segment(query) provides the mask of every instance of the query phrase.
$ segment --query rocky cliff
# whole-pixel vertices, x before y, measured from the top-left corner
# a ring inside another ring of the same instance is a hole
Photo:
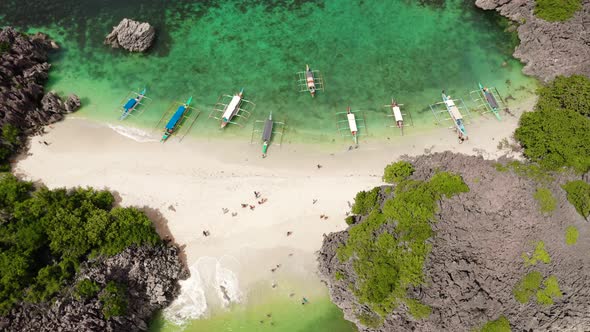
[[[551,80],[559,75],[581,74],[590,77],[590,0],[583,0],[582,9],[575,13],[574,17],[564,22],[548,22],[539,18],[534,15],[535,0],[476,0],[475,5],[483,9],[490,10],[494,9],[504,16],[512,20],[518,24],[518,34],[520,42],[513,55],[525,64],[523,71],[525,74],[534,76],[546,82]]]
[[[118,25],[114,27],[111,33],[107,35],[104,42],[106,45],[110,45],[114,48],[121,47],[132,52],[144,52],[151,46],[155,38],[155,30],[149,23],[139,22],[126,18],[124,18]]]
[[[56,331],[146,331],[150,320],[155,312],[168,306],[180,291],[178,280],[188,277],[188,273],[180,262],[178,248],[171,246],[129,248],[121,253],[109,258],[86,263],[77,275],[77,282],[86,279],[95,282],[102,287],[109,281],[116,281],[127,286],[128,301],[127,308],[127,315],[105,319],[102,311],[103,305],[97,296],[87,299],[77,299],[73,285],[60,294],[52,303],[34,304],[22,304],[13,309],[8,316],[0,318],[0,330],[25,332]]]
[[[0,30],[0,127],[10,124],[20,129],[21,133],[28,134],[40,129],[44,126],[62,120],[65,114],[75,111],[81,106],[78,96],[70,95],[64,103],[54,92],[45,93],[43,86],[48,78],[48,73],[51,66],[48,62],[48,53],[58,48],[57,44],[49,39],[47,35],[40,33],[29,35],[20,33],[9,27]]]
[[[350,287],[358,281],[352,264],[340,262],[337,256],[337,248],[348,241],[350,227],[345,231],[330,234],[325,237],[318,259],[320,271],[329,286],[331,298],[344,312],[347,319],[356,323],[361,331],[472,331],[479,328],[485,323],[503,316],[508,319],[513,331],[586,331],[590,324],[590,259],[587,253],[590,248],[590,229],[585,221],[568,201],[560,184],[570,180],[576,176],[561,174],[551,182],[516,174],[514,170],[498,171],[494,161],[447,152],[415,158],[409,161],[416,167],[412,179],[427,180],[437,171],[449,171],[462,176],[470,191],[441,201],[432,226],[435,235],[430,241],[432,248],[423,270],[426,282],[420,287],[410,288],[408,296],[430,307],[432,313],[425,319],[414,319],[405,305],[401,304],[386,316],[381,327],[370,328],[360,324],[360,315],[371,312],[369,306],[357,299]],[[539,304],[534,299],[523,305],[516,300],[513,290],[526,274],[537,270],[544,277],[553,276],[557,278],[562,294],[552,305]],[[539,187],[548,187],[557,202],[552,213],[542,213],[534,196]],[[540,240],[550,256],[550,262],[531,264],[522,257],[532,257]],[[567,226],[575,226],[579,231],[579,241],[574,245],[566,245],[565,236]],[[356,216],[356,224],[362,224],[367,216]],[[395,221],[391,221],[385,228],[395,227]]]

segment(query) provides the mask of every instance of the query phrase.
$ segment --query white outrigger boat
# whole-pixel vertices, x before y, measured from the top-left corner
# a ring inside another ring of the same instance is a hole
[[[469,110],[465,104],[462,99],[451,99],[451,95],[446,95],[444,89],[442,92],[442,102],[436,103],[430,106],[431,110],[433,113],[438,123],[440,123],[438,116],[441,112],[447,112],[451,116],[445,120],[452,120],[453,124],[454,125],[450,128],[454,128],[458,135],[459,143],[461,143],[468,138],[467,132],[464,125],[465,121],[463,115],[460,110],[460,106],[457,106],[462,104],[462,109],[466,112],[465,116],[470,116]],[[445,109],[441,110],[435,110],[436,107],[441,104],[445,106]]]
[[[400,107],[404,104],[398,104],[393,97],[390,105],[383,105],[391,109],[391,114],[386,116],[394,118],[395,125],[389,127],[396,127],[400,129],[403,136],[404,132],[404,127],[413,125],[413,121],[410,114],[402,113],[401,109]],[[407,116],[409,121],[405,122],[404,120],[404,116]]]
[[[210,112],[209,118],[213,118],[221,121],[220,128],[224,128],[230,123],[235,124],[240,126],[242,125],[232,120],[236,117],[243,118],[247,120],[251,114],[252,111],[255,106],[255,104],[247,100],[243,99],[243,94],[244,88],[242,88],[239,93],[232,96],[228,95],[224,95],[220,97],[219,102],[215,106],[211,113]],[[250,109],[246,111],[246,105],[250,105]],[[215,114],[220,113],[222,117],[216,117]],[[223,99],[230,100],[226,103],[223,102]]]
[[[324,90],[324,86],[323,79],[320,72],[317,70],[311,70],[309,66],[310,65],[306,65],[306,70],[301,72],[297,72],[297,79],[299,90],[299,92],[304,92],[308,91],[312,97],[315,97],[317,91]]]
[[[349,105],[346,112],[340,112],[336,113],[337,116],[341,114],[345,114],[347,119],[339,120],[337,122],[337,128],[341,135],[346,136],[351,136],[355,144],[358,144],[359,128],[366,128],[366,122],[364,118],[364,113],[362,118],[358,119],[357,118],[355,113],[357,113],[360,111],[352,111]],[[347,130],[351,134],[344,134]],[[362,124],[358,124],[357,121],[362,121]]]

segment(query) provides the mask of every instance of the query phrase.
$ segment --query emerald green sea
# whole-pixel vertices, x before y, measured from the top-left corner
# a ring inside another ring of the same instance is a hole
[[[461,97],[470,106],[469,91],[476,89],[478,82],[496,87],[504,97],[514,102],[530,93],[536,85],[535,81],[521,74],[522,65],[510,56],[518,41],[514,33],[506,32],[507,22],[494,13],[477,10],[469,0],[373,0],[274,0],[196,1],[127,0],[2,0],[0,4],[0,26],[11,25],[28,32],[45,31],[60,44],[61,50],[51,55],[52,69],[48,88],[63,94],[75,93],[82,98],[83,109],[75,115],[113,124],[152,130],[166,109],[192,95],[201,113],[190,134],[199,137],[249,139],[254,121],[264,119],[271,111],[276,121],[287,121],[284,141],[314,143],[343,142],[336,129],[336,112],[344,112],[349,104],[353,110],[362,110],[368,128],[360,133],[377,138],[400,134],[388,127],[387,108],[382,107],[395,97],[412,116],[416,130],[432,128],[434,119],[427,105],[440,101],[440,92],[443,88],[454,97]],[[189,322],[186,331],[353,331],[337,307],[330,303],[326,292],[309,307],[268,294],[226,311],[218,310],[207,319]],[[124,17],[151,22],[159,34],[154,45],[146,54],[131,54],[102,45],[104,36]],[[241,127],[232,125],[220,132],[218,122],[207,118],[219,95],[236,93],[243,86],[246,98],[256,104],[253,114]],[[129,91],[147,87],[152,102],[141,116],[120,122],[116,113]],[[306,64],[322,72],[326,87],[313,100],[309,94],[298,92],[294,73],[304,70]],[[151,331],[174,331],[179,329],[158,318]],[[276,325],[258,322],[272,308]]]
[[[5,0],[0,6],[3,25],[12,24],[32,32],[40,30],[48,33],[60,43],[62,50],[53,56],[49,88],[64,94],[75,93],[82,97],[84,107],[77,115],[121,125],[152,129],[164,112],[178,102],[193,96],[200,115],[190,133],[196,136],[249,138],[254,120],[263,120],[271,111],[276,121],[287,121],[285,141],[326,142],[340,139],[336,127],[336,112],[344,112],[349,104],[353,110],[361,110],[367,124],[366,134],[375,138],[392,135],[386,105],[394,97],[409,111],[418,129],[432,126],[435,121],[427,105],[440,101],[440,91],[444,89],[454,97],[461,97],[470,105],[469,91],[476,89],[478,82],[495,87],[506,97],[520,98],[536,83],[521,74],[521,65],[510,56],[518,38],[503,30],[507,23],[494,13],[477,10],[470,1],[396,1],[221,1],[192,3],[188,1],[72,1],[58,0],[50,2]],[[123,16],[153,22],[159,34],[155,46],[146,54],[131,54],[104,46],[101,40]],[[218,122],[207,117],[221,94],[234,94],[243,86],[246,98],[256,104],[253,114],[243,127],[231,126],[220,132]],[[119,123],[116,111],[129,91],[147,87],[152,102],[141,116]],[[298,93],[294,74],[304,69],[306,64],[322,72],[326,87],[313,100],[308,93]]]

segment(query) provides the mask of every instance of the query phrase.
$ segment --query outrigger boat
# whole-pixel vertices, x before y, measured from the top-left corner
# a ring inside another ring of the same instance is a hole
[[[221,121],[220,128],[222,129],[226,127],[229,123],[236,124],[241,126],[238,122],[233,121],[234,117],[238,117],[248,119],[252,111],[255,106],[255,104],[247,100],[243,99],[244,88],[242,88],[239,93],[232,96],[227,95],[221,96],[209,116],[209,118],[213,118]],[[229,99],[228,103],[221,102],[224,98]],[[221,113],[221,117],[213,116],[217,112]],[[250,109],[246,111],[246,105],[250,105]]]
[[[317,91],[324,90],[323,77],[322,79],[321,73],[317,70],[311,70],[309,65],[306,65],[305,71],[299,72],[297,74],[297,80],[300,92],[308,91],[312,97],[315,97]]]
[[[404,127],[407,126],[413,125],[413,121],[410,114],[408,113],[409,114],[402,113],[401,109],[400,107],[404,105],[402,104],[398,104],[393,97],[391,100],[391,104],[389,105],[384,105],[384,107],[387,107],[391,109],[391,115],[388,115],[388,117],[393,117],[393,118],[395,122],[395,127],[399,128],[401,131],[402,136],[404,132]],[[408,125],[404,120],[404,116],[408,116],[409,120],[410,123]]]
[[[343,131],[347,129],[350,131],[350,136],[352,136],[354,143],[358,145],[359,128],[366,128],[366,122],[364,118],[364,113],[362,119],[363,124],[357,124],[357,118],[355,114],[360,111],[351,111],[351,107],[349,105],[346,112],[340,112],[336,113],[337,117],[340,114],[346,114],[346,119],[341,120],[337,121],[337,128],[339,132],[343,135]]]
[[[270,112],[269,117],[265,121],[257,120],[254,125],[251,140],[252,144],[253,137],[255,132],[259,132],[262,130],[256,129],[256,124],[261,123],[263,124],[261,140],[262,140],[262,156],[264,159],[267,155],[267,151],[270,144],[271,139],[273,135],[281,135],[281,143],[282,141],[282,136],[284,132],[284,128],[285,122],[277,122],[273,120],[272,116],[272,112]],[[278,126],[281,128],[277,131],[272,130]],[[277,145],[281,145],[280,143]]]
[[[430,106],[433,113],[438,122],[440,122],[437,114],[445,111],[449,114],[450,118],[447,118],[453,121],[453,126],[450,128],[454,128],[457,133],[460,144],[461,143],[468,138],[467,132],[465,128],[464,123],[463,114],[461,114],[458,104],[462,104],[467,116],[470,116],[469,110],[465,105],[462,99],[451,99],[451,96],[447,95],[444,90],[441,93],[443,101]],[[440,104],[444,104],[446,110],[439,111],[435,111],[435,107]]]
[[[126,103],[123,105],[119,111],[121,114],[119,120],[123,120],[127,118],[133,112],[141,106],[139,105],[144,105],[143,100],[149,100],[149,98],[145,96],[148,89],[144,88],[139,92],[131,92],[122,100],[128,99]]]
[[[165,126],[165,129],[160,142],[164,142],[171,136],[179,130],[186,120],[190,121],[189,125],[184,131],[180,139],[182,140],[190,130],[195,122],[200,112],[189,105],[192,103],[192,97],[189,97],[185,103],[176,103],[171,106],[168,109],[161,118],[156,125],[156,129],[161,124],[163,120],[172,114]],[[179,105],[176,109],[172,115],[175,105]]]
[[[486,110],[482,113],[492,112],[498,120],[501,120],[500,112],[501,108],[507,110],[503,99],[496,88],[490,88],[484,87],[480,82],[478,84],[479,89],[470,92],[473,101],[477,103],[478,108],[482,107]]]

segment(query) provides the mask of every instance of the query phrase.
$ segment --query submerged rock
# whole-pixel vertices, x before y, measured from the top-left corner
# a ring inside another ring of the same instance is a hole
[[[496,169],[493,161],[487,161],[480,157],[473,157],[446,152],[416,158],[411,161],[415,168],[412,179],[427,180],[439,171],[448,171],[462,176],[470,191],[441,201],[432,226],[435,235],[429,241],[432,249],[424,265],[425,285],[408,289],[408,296],[430,307],[432,311],[428,318],[417,319],[410,315],[406,306],[401,304],[386,316],[381,327],[370,328],[362,325],[359,318],[365,314],[372,315],[370,307],[357,299],[350,285],[359,285],[352,262],[341,263],[337,256],[337,248],[348,241],[348,230],[326,235],[318,259],[320,272],[329,286],[331,299],[344,311],[345,318],[356,323],[360,331],[469,331],[480,328],[485,323],[505,315],[514,331],[583,331],[590,325],[590,258],[587,254],[590,242],[581,238],[588,235],[588,225],[568,201],[560,184],[572,179],[572,175],[560,174],[552,183],[540,183],[507,170],[501,172]],[[538,304],[534,294],[528,304],[521,304],[514,298],[513,289],[528,272],[539,271],[544,278],[556,276],[562,295],[551,305]],[[556,201],[555,210],[550,213],[542,213],[534,196],[538,187],[549,188]],[[534,265],[525,263],[522,255],[531,255],[538,241],[542,241],[550,257],[550,263],[539,262]],[[565,245],[565,231],[568,226],[576,226],[580,233],[580,241],[574,245]],[[394,222],[388,222],[381,230],[391,232],[396,227]],[[353,220],[354,224],[362,224],[367,216],[359,216]]]
[[[104,45],[110,45],[114,48],[121,47],[132,52],[144,52],[151,46],[155,38],[155,30],[149,23],[139,22],[126,18],[124,18],[117,26],[113,27],[113,31],[105,37]]]
[[[520,42],[513,55],[525,64],[523,71],[525,74],[534,76],[544,81],[550,81],[559,75],[581,74],[590,77],[590,1],[584,1],[580,10],[570,19],[564,22],[548,22],[535,16],[534,13],[535,1],[529,0],[476,0],[475,5],[483,9],[490,10],[494,9],[504,16],[519,24],[517,29]]]

